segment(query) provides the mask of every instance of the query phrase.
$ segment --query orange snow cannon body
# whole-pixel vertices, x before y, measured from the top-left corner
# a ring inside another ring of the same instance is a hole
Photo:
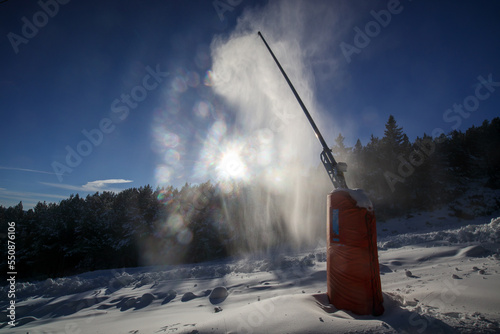
[[[380,315],[384,313],[376,237],[376,220],[373,211],[367,208],[358,206],[356,201],[350,194],[348,190],[339,189],[330,193],[327,198],[327,294],[330,301],[337,309],[349,310],[358,315]]]

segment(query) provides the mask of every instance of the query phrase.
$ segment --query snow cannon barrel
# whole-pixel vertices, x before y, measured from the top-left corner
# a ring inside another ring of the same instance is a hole
[[[337,189],[329,194],[327,200],[327,295],[331,304],[338,309],[348,310],[359,315],[381,315],[384,311],[380,277],[376,236],[376,221],[371,202],[362,189]]]

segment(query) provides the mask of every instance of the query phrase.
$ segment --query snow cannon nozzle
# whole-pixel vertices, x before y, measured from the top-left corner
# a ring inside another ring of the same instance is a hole
[[[337,171],[340,172],[344,173],[347,172],[347,163],[343,162],[338,162],[336,168],[337,166]]]
[[[337,163],[334,158],[331,151],[320,132],[313,119],[294,87],[281,65],[263,36],[260,31],[258,33],[269,52],[277,65],[297,100],[314,131],[323,148],[320,158],[335,188],[348,188],[343,174],[346,170],[347,165],[344,163]]]

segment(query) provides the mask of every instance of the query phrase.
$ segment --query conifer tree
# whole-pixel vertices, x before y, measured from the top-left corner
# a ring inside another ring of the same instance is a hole
[[[364,149],[361,143],[360,139],[358,139],[355,145],[352,149],[346,160],[348,167],[348,173],[346,173],[346,177],[348,181],[348,184],[350,187],[363,188],[364,182],[364,171],[366,166],[365,164]]]
[[[381,168],[386,172],[396,173],[399,165],[401,164],[403,159],[407,159],[408,155],[410,152],[410,145],[408,137],[403,131],[402,127],[399,127],[393,115],[390,115],[385,127],[384,136],[380,142],[379,158],[381,159],[380,164]]]
[[[353,149],[353,153],[358,154],[360,154],[362,150],[363,147],[361,143],[360,139],[357,139],[356,143]]]
[[[393,150],[398,153],[400,153],[400,151],[403,146],[403,144],[408,142],[408,137],[404,133],[402,127],[398,126],[395,119],[393,115],[390,115],[388,120],[385,126],[384,135],[382,142],[385,146]]]
[[[352,148],[348,147],[346,147],[344,143],[345,138],[340,132],[338,136],[335,140],[335,144],[332,148],[332,154],[333,154],[337,161],[345,161],[350,152],[351,152]]]

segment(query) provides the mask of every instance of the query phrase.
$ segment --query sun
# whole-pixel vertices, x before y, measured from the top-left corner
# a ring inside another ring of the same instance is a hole
[[[246,178],[247,174],[247,167],[242,159],[241,154],[241,150],[237,148],[228,148],[222,153],[221,158],[218,165],[218,171],[221,178],[240,179]]]

